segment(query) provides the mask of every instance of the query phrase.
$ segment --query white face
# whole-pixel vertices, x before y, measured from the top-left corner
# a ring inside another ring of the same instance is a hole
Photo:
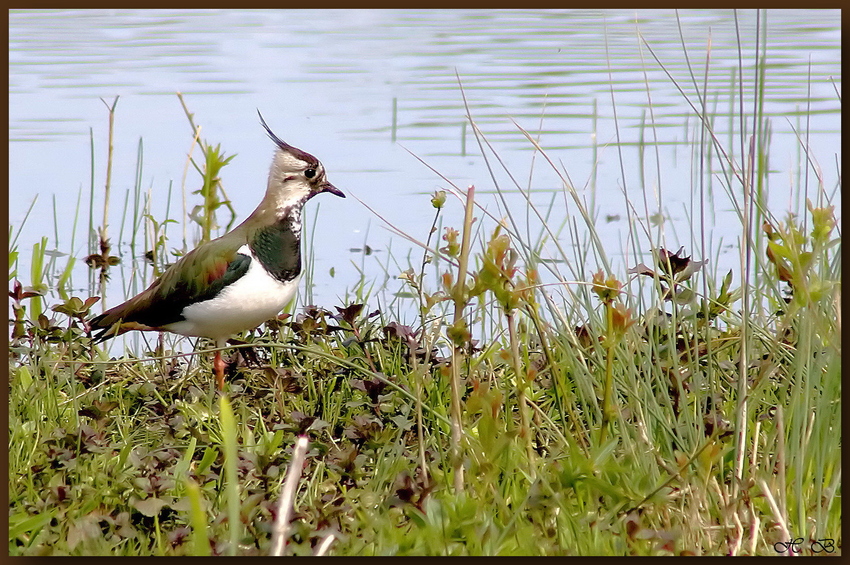
[[[322,192],[329,192],[340,197],[345,197],[342,192],[327,181],[323,167],[316,157],[284,142],[273,133],[260,114],[260,122],[272,140],[277,146],[269,176],[266,198],[272,197],[277,203],[278,208],[289,206],[298,202],[302,203],[313,196]]]
[[[270,171],[268,189],[277,192],[280,204],[285,205],[305,200],[322,190],[325,183],[323,167],[319,161],[308,154],[301,152],[297,155],[290,151],[278,148],[275,153]]]
[[[302,172],[309,168],[316,168],[321,166],[317,159],[303,152],[298,155],[290,151],[279,148],[277,148],[275,152],[272,164],[272,169],[284,173],[292,174]]]

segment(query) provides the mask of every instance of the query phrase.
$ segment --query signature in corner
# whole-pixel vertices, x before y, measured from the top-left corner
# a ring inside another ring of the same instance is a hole
[[[800,546],[803,544],[805,538],[799,537],[794,539],[786,541],[779,541],[774,544],[774,550],[778,553],[800,554],[802,550]],[[828,538],[821,538],[816,540],[811,540],[811,544],[810,548],[813,553],[820,553],[822,552],[831,553],[835,552],[834,539]]]

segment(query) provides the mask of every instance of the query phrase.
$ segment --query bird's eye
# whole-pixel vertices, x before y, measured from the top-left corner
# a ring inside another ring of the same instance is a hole
[[[316,175],[316,170],[312,168],[309,168],[304,171],[304,174],[306,178],[311,179],[315,177]]]

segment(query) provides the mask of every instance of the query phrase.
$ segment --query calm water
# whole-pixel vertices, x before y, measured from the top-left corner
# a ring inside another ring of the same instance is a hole
[[[157,220],[182,209],[181,186],[192,134],[175,92],[182,91],[205,140],[237,156],[222,172],[223,184],[241,221],[261,198],[273,147],[258,124],[257,108],[281,138],[321,158],[333,183],[412,236],[424,239],[433,216],[427,194],[448,184],[410,154],[415,154],[459,186],[476,184],[485,208],[497,218],[511,211],[521,224],[529,214],[517,191],[503,202],[493,194],[494,184],[465,116],[459,76],[474,120],[520,185],[531,190],[533,203],[551,210],[550,224],[557,226],[577,211],[558,191],[562,183],[513,123],[532,131],[594,209],[604,243],[621,274],[636,258],[624,254],[628,229],[626,195],[643,212],[663,211],[668,248],[683,246],[698,256],[690,225],[694,210],[691,142],[697,125],[689,105],[639,41],[638,31],[692,99],[696,99],[686,62],[685,48],[702,85],[709,33],[711,38],[708,103],[720,116],[714,124],[722,142],[730,144],[730,88],[738,61],[734,13],[715,10],[671,11],[410,11],[402,10],[242,11],[111,10],[107,11],[14,11],[10,13],[10,223],[17,228],[36,194],[38,198],[19,240],[22,282],[29,283],[28,250],[44,235],[58,251],[82,258],[88,253],[85,232],[79,227],[72,244],[74,206],[83,190],[80,226],[86,225],[91,161],[89,130],[95,135],[95,187],[99,194],[105,181],[107,114],[105,103],[120,95],[116,111],[111,234],[117,242],[126,195],[135,183],[139,141],[144,142],[140,178]],[[797,186],[800,149],[793,129],[808,130],[810,150],[821,168],[826,189],[839,200],[837,164],[840,160],[840,15],[838,11],[768,11],[766,110],[772,125],[769,201],[776,215],[800,207]],[[361,270],[380,283],[406,268],[411,246],[354,198],[323,197],[310,201],[310,217],[316,209],[314,302],[330,307],[355,286]],[[740,227],[720,179],[714,178],[709,223],[711,258],[723,269],[736,268]],[[738,12],[747,86],[753,83],[756,12]],[[107,303],[116,304],[131,277],[126,226],[119,249],[126,262]],[[452,200],[445,222],[458,226],[459,208]],[[511,188],[511,179],[497,164],[496,182]],[[186,193],[198,189],[200,179],[190,170]],[[73,286],[86,287],[85,267],[79,267]],[[540,221],[530,218],[527,230],[536,239]],[[181,232],[171,227],[172,248],[180,245]],[[353,250],[367,245],[377,251],[368,257]],[[636,145],[642,138],[648,144],[644,156]],[[639,241],[635,248],[648,252],[649,241]],[[595,271],[600,264],[591,257],[586,266]],[[390,279],[388,296],[401,287]],[[561,242],[569,250],[568,228]],[[654,119],[656,130],[641,127]]]

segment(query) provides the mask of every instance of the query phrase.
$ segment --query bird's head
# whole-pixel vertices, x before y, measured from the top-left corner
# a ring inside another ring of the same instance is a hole
[[[269,174],[267,194],[273,194],[279,205],[288,205],[298,202],[302,202],[320,193],[327,192],[345,198],[344,193],[333,185],[327,180],[324,168],[320,161],[312,155],[286,143],[277,137],[271,130],[260,115],[260,119],[269,136],[277,146]]]

